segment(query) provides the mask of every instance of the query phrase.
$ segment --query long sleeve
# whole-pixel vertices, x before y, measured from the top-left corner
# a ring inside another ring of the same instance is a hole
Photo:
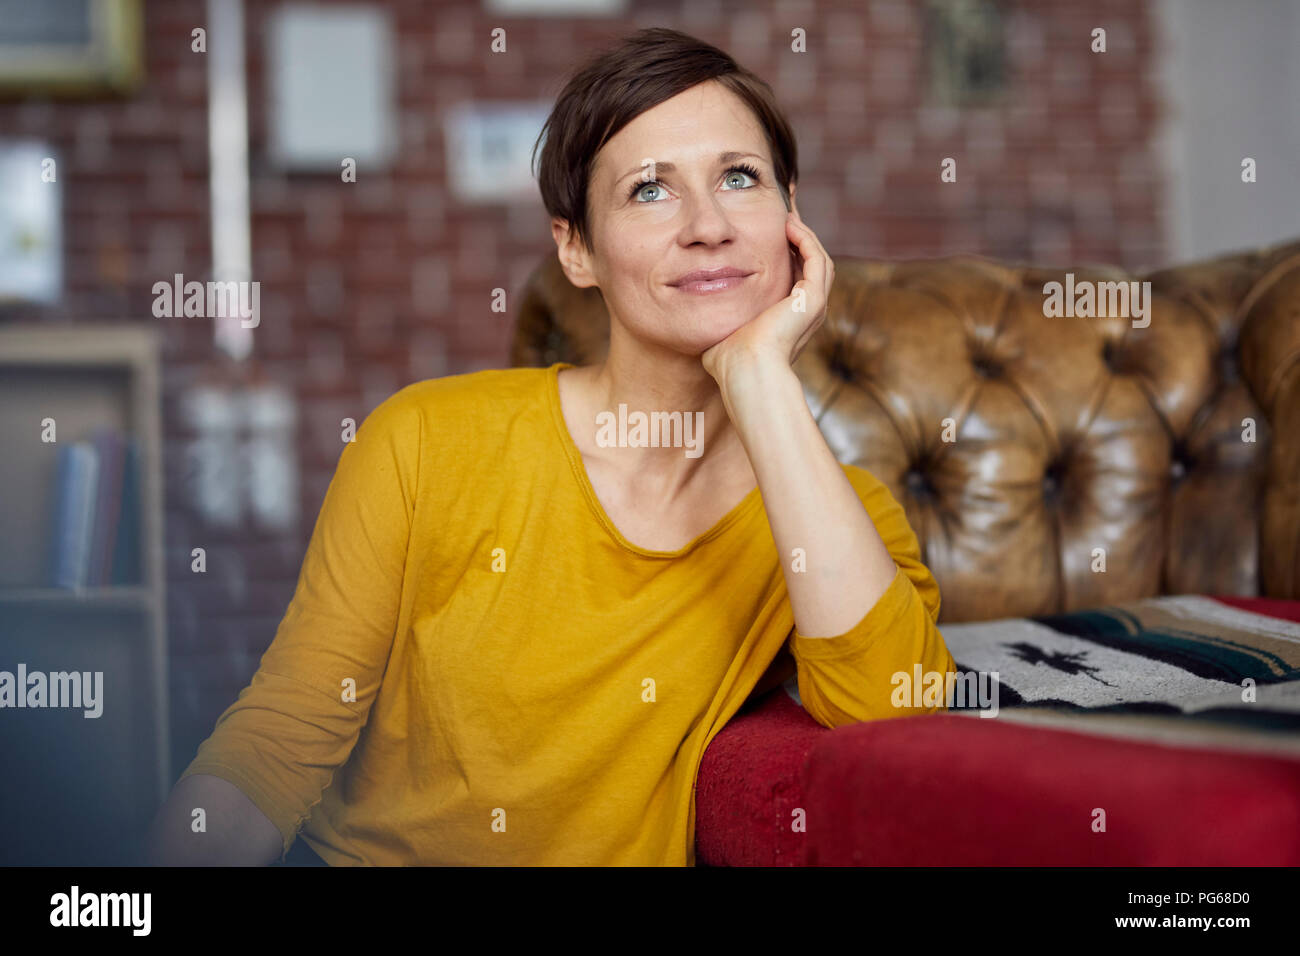
[[[394,640],[419,477],[418,468],[421,428],[419,410],[398,392],[369,415],[342,452],[309,542],[292,600],[250,683],[223,713],[182,777],[197,773],[214,774],[236,785],[278,826],[286,853],[298,830],[355,746],[380,685]]]
[[[794,629],[788,643],[797,666],[799,694],[807,713],[824,726],[833,728],[861,721],[889,718],[946,709],[943,691],[924,696],[924,686],[914,687],[918,675],[932,687],[946,687],[947,677],[930,678],[926,675],[956,672],[955,664],[937,627],[941,599],[937,583],[920,558],[919,544],[902,508],[884,484],[864,470],[850,467],[847,471],[898,569],[888,588],[857,625],[845,633],[831,637],[809,637]]]

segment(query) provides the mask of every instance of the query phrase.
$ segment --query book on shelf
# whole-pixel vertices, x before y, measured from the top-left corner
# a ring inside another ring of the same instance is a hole
[[[48,584],[57,588],[78,588],[134,585],[140,583],[140,515],[139,457],[137,441],[114,428],[103,426],[96,428],[89,439],[61,445],[57,451],[50,539],[52,544]]]

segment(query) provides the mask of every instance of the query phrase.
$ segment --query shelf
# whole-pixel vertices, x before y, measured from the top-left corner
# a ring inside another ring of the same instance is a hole
[[[63,588],[0,588],[0,607],[21,605],[82,607],[101,610],[124,608],[145,610],[151,608],[155,596],[148,588],[137,586],[116,586],[69,589]]]
[[[76,864],[90,859],[130,860],[135,850],[132,834],[145,827],[170,788],[169,672],[165,620],[160,335],[155,323],[61,323],[0,326],[0,469],[0,667],[10,672],[21,663],[31,673],[102,672],[103,713],[90,721],[74,708],[6,709],[0,741],[0,779],[22,783],[0,788],[0,819],[7,821],[0,858],[14,865]],[[89,439],[99,427],[112,428],[136,442],[138,496],[133,533],[139,551],[128,583],[65,588],[48,586],[55,551],[52,524],[58,487],[58,451],[68,444]],[[56,441],[46,438],[47,418],[57,426]]]

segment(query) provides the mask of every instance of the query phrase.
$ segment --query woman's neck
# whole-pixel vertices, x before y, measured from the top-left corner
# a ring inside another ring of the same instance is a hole
[[[612,348],[609,357],[595,365],[561,371],[560,392],[573,439],[584,456],[618,472],[630,483],[643,485],[671,498],[714,481],[730,484],[741,471],[751,474],[747,456],[730,421],[717,384],[695,357],[674,353],[660,357],[644,355],[625,359],[620,351]]]

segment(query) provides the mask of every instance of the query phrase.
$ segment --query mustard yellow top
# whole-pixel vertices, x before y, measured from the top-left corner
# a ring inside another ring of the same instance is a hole
[[[818,639],[797,633],[760,491],[756,488],[710,529],[676,552],[647,551],[626,541],[603,511],[561,414],[557,363],[549,367],[490,370],[412,383],[378,405],[344,448],[311,537],[292,601],[251,682],[223,713],[184,774],[214,774],[242,790],[280,828],[286,854],[297,832],[332,865],[694,865],[695,777],[706,745],[739,709],[786,641],[798,667],[799,697],[812,718],[828,727],[943,708],[893,705],[895,672],[956,670],[936,624],[941,597],[899,503],[869,471],[843,466],[900,569],[879,602],[846,634]]]

